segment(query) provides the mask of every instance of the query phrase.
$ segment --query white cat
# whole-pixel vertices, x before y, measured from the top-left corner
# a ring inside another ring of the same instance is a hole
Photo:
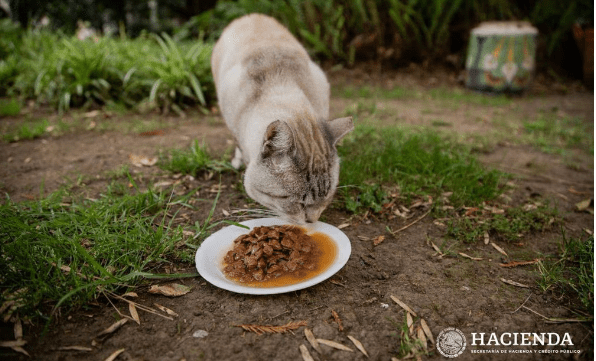
[[[238,168],[242,161],[246,166],[244,185],[249,196],[261,204],[273,210],[286,220],[299,224],[316,222],[333,197],[338,183],[339,167],[336,145],[339,140],[353,129],[352,118],[329,119],[329,85],[323,71],[311,61],[306,51],[290,32],[274,19],[260,14],[251,14],[235,20],[226,27],[214,47],[211,62],[220,109],[228,126],[236,138],[239,146],[232,164]]]

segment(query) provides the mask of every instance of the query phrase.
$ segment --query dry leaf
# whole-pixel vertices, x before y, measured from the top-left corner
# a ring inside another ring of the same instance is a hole
[[[302,357],[304,361],[314,361],[314,359],[312,357],[304,344],[301,344],[299,347]]]
[[[58,350],[63,351],[80,351],[89,352],[93,351],[93,349],[88,347],[82,346],[72,345],[74,346],[67,346],[59,347]]]
[[[468,258],[472,260],[479,261],[483,260],[483,258],[475,257],[470,256],[462,252],[459,252],[458,254],[464,257]]]
[[[421,326],[426,336],[430,341],[433,345],[435,343],[434,338],[430,329],[428,325],[424,319],[421,319]]]
[[[433,248],[440,256],[444,256],[444,255],[440,249],[436,244],[433,243],[435,242],[431,242],[431,244]]]
[[[174,311],[166,307],[156,303],[154,303],[155,306],[162,311],[168,314],[169,315],[173,316],[178,317],[178,314]]]
[[[121,353],[125,351],[125,349],[123,348],[112,353],[109,357],[104,360],[107,361],[114,361]]]
[[[530,261],[514,261],[506,263],[500,263],[499,266],[509,268],[521,266],[530,265],[535,264],[541,261],[543,259],[538,258]]]
[[[245,324],[239,325],[233,325],[236,327],[240,327],[247,331],[253,332],[258,335],[262,335],[264,333],[284,333],[293,330],[297,329],[302,326],[306,326],[308,321],[299,321],[297,322],[290,322],[285,325],[280,326],[264,325]]]
[[[379,235],[373,239],[373,244],[374,246],[378,246],[380,244],[385,240],[385,236],[381,235]]]
[[[484,234],[484,244],[487,245],[489,244],[490,240],[489,235],[487,231],[485,231]]]
[[[504,279],[505,278],[500,278],[501,281],[507,284],[518,287],[525,288],[530,288],[530,286],[516,282],[516,281]]]
[[[350,223],[344,223],[336,227],[339,229],[342,229],[347,227],[351,225]]]
[[[137,167],[149,166],[153,166],[157,163],[158,159],[157,157],[153,157],[151,158],[144,156],[140,156],[133,154],[129,154],[129,158],[132,164]]]
[[[98,336],[99,337],[115,332],[117,330],[129,320],[126,318],[124,318],[116,322],[110,326],[99,333]]]
[[[342,322],[339,316],[336,311],[332,310],[331,311],[334,320],[338,325],[338,329],[340,332],[343,331],[343,327]]]
[[[224,209],[222,209],[222,212],[225,217],[229,217],[230,215],[230,213]]]
[[[424,330],[421,328],[417,328],[417,333],[416,331],[417,337],[420,341],[421,344],[425,351],[427,350],[427,339],[426,339]]]
[[[29,357],[31,357],[30,356],[26,350],[19,346],[15,346],[10,348],[12,349],[12,350],[23,354]]]
[[[370,357],[362,344],[362,343],[355,338],[349,335],[347,337],[351,340],[354,345],[367,357]]]
[[[322,344],[341,350],[345,351],[354,352],[352,349],[346,346],[336,342],[324,339],[317,339],[317,341],[321,344]]]
[[[508,254],[500,247],[493,242],[489,243],[499,252],[504,255],[508,257]]]
[[[138,297],[138,294],[135,292],[128,292],[124,294],[123,293],[122,297],[134,297],[134,298]]]
[[[311,330],[307,328],[305,328],[304,332],[305,336],[310,344],[318,353],[322,353],[320,346]]]
[[[85,118],[93,118],[98,116],[99,114],[99,110],[93,110],[88,112],[83,115]]]
[[[372,239],[366,236],[361,236],[359,235],[356,237],[362,241],[368,241]]]
[[[588,212],[593,214],[593,200],[594,199],[590,198],[583,201],[576,203],[576,209],[581,212],[584,211]]]
[[[395,302],[401,307],[405,310],[410,313],[415,317],[417,317],[417,314],[408,306],[396,297],[392,295],[391,294],[391,299]]]
[[[413,330],[414,322],[411,313],[407,312],[406,316],[406,320],[409,331],[410,336],[411,335],[413,334]]]
[[[22,325],[21,321],[19,317],[17,317],[15,322],[14,325],[14,336],[16,340],[22,339],[23,337],[23,332]]]
[[[131,302],[127,305],[129,305],[129,310],[130,314],[134,321],[136,321],[140,326],[140,319],[134,303]]]
[[[190,292],[191,288],[187,286],[175,283],[169,283],[171,284],[159,285],[152,285],[150,289],[149,288],[149,293],[160,294],[171,297],[176,297],[184,295]]]
[[[0,347],[6,347],[10,348],[23,346],[28,342],[24,340],[12,340],[10,341],[0,341]]]

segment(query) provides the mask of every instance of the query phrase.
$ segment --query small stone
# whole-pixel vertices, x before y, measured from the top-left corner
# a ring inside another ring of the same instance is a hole
[[[204,337],[208,336],[208,332],[205,330],[198,330],[194,332],[193,335],[194,338],[206,338]]]

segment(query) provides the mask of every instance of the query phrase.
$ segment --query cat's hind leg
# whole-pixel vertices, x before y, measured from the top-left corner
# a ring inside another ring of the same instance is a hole
[[[239,147],[236,147],[235,150],[234,158],[232,159],[231,164],[235,169],[240,169],[240,168],[242,165],[243,164],[242,153]]]

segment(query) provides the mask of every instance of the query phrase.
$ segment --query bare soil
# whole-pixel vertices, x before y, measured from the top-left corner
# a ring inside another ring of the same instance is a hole
[[[350,224],[344,231],[352,242],[352,254],[346,266],[329,280],[304,290],[273,296],[254,296],[232,293],[213,286],[199,277],[175,281],[193,288],[189,294],[174,298],[147,293],[149,285],[139,287],[136,302],[149,306],[158,303],[178,313],[171,321],[149,313],[140,312],[141,323],[129,322],[117,331],[103,338],[96,336],[120,317],[105,298],[71,314],[58,317],[44,337],[40,325],[25,326],[26,349],[30,358],[5,348],[0,348],[0,360],[104,360],[116,350],[125,349],[116,360],[301,360],[299,345],[304,344],[315,360],[365,360],[365,356],[356,349],[347,336],[353,336],[363,344],[372,360],[388,360],[399,355],[405,311],[391,299],[392,295],[400,299],[428,323],[435,338],[446,327],[456,327],[467,336],[468,347],[459,360],[528,360],[593,359],[594,338],[593,323],[563,322],[550,324],[545,318],[575,319],[578,300],[556,291],[541,291],[536,285],[540,276],[535,265],[511,268],[498,266],[508,259],[492,247],[483,243],[465,244],[445,237],[445,227],[428,216],[393,236],[385,228],[400,229],[426,213],[426,207],[416,208],[409,219],[371,215],[355,217],[332,206],[324,214],[324,221],[333,225]],[[136,175],[151,181],[171,180],[173,176],[153,167],[138,168],[131,165],[129,155],[154,156],[163,150],[188,147],[194,139],[204,139],[214,153],[221,154],[233,145],[232,136],[218,116],[190,114],[185,118],[158,115],[164,130],[151,135],[113,130],[84,129],[90,122],[116,124],[129,122],[130,115],[112,115],[108,118],[102,113],[93,119],[77,113],[61,117],[54,114],[45,114],[52,124],[58,121],[84,123],[84,128],[34,140],[0,144],[0,190],[17,201],[39,197],[41,185],[45,195],[65,184],[76,184],[80,191],[97,195],[110,179],[109,173],[127,164]],[[509,254],[509,260],[529,260],[540,256],[557,254],[564,230],[567,237],[579,237],[594,230],[593,214],[576,211],[575,203],[593,197],[593,155],[587,150],[572,152],[570,157],[544,153],[528,145],[500,140],[478,154],[484,164],[515,174],[515,188],[508,195],[516,205],[548,200],[557,207],[561,221],[546,231],[525,235],[520,243],[498,242]],[[442,109],[440,104],[418,99],[377,101],[377,107],[387,110],[381,118],[382,123],[403,122],[427,126],[439,118],[449,123],[452,130],[463,134],[490,135],[496,126],[490,121],[500,113],[465,104],[457,110]],[[594,121],[594,97],[579,86],[556,87],[539,81],[524,97],[515,98],[513,106],[501,111],[531,114],[552,109],[579,116],[589,125]],[[351,84],[399,85],[418,89],[439,85],[459,87],[455,75],[421,75],[411,68],[409,73],[376,74],[364,71],[341,71],[329,74],[334,85]],[[471,333],[520,332],[570,334],[573,346],[531,346],[491,347],[471,346]],[[292,333],[258,335],[234,326],[241,324],[278,325],[305,320],[316,337],[335,341],[355,349],[353,353],[322,346],[323,353],[319,354],[307,343],[302,327]],[[250,201],[237,189],[242,175],[226,174],[221,181],[226,186],[215,212],[221,218],[223,211],[242,207]],[[490,349],[510,350],[580,350],[581,354],[471,354],[470,349]],[[213,200],[216,195],[207,191],[219,183],[219,179],[197,179],[184,177],[182,184],[188,187],[202,186],[199,197]],[[183,221],[192,223],[205,217],[211,204],[207,200],[204,207],[195,212],[188,211]],[[337,117],[355,100],[331,99],[331,113]],[[3,324],[0,339],[13,340],[12,325]],[[430,353],[421,359],[439,359],[444,357],[429,343]],[[177,272],[193,272],[194,264],[175,265]],[[452,252],[442,258],[433,248],[431,242]],[[458,251],[484,259],[480,262],[457,256]],[[531,286],[525,289],[504,283],[501,278]],[[115,306],[127,314],[127,303],[113,299]],[[86,346],[92,351],[63,350],[68,346]],[[370,239],[382,235],[387,238],[376,247]],[[6,125],[22,121],[21,117],[0,120]],[[342,331],[332,314],[333,309],[342,321]]]

